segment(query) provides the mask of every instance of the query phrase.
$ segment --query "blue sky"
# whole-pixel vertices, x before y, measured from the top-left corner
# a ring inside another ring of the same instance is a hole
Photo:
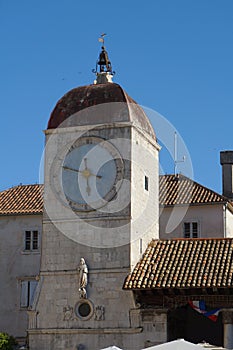
[[[115,73],[114,81],[118,83],[139,103],[158,112],[171,122],[182,137],[191,157],[194,171],[194,180],[221,193],[221,170],[219,162],[219,151],[233,149],[232,125],[233,95],[233,0],[178,0],[116,1],[106,2],[67,0],[36,1],[32,0],[0,0],[0,41],[1,45],[0,76],[1,128],[0,148],[1,156],[0,190],[16,185],[39,182],[39,166],[44,144],[43,131],[46,127],[49,116],[57,100],[73,87],[92,83],[95,77],[92,72],[100,49],[98,37],[102,32],[107,32],[106,45]],[[164,172],[171,173],[174,167],[172,160],[167,157],[164,146],[161,155],[161,162]],[[182,159],[183,151],[178,148],[178,158]],[[183,172],[181,163],[177,169]],[[156,122],[151,120],[156,131]]]

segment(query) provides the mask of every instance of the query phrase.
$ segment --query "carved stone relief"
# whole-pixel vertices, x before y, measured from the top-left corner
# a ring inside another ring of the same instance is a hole
[[[63,320],[66,321],[73,320],[74,316],[73,311],[74,313],[73,307],[72,307],[68,305],[69,306],[64,307],[63,310]]]
[[[104,306],[100,305],[95,307],[94,315],[95,315],[94,319],[98,321],[104,320],[105,318],[105,310]]]

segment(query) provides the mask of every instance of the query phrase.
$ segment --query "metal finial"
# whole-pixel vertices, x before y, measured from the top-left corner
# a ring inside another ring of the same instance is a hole
[[[104,45],[104,38],[107,34],[106,33],[102,33],[101,35],[102,36],[98,38],[98,41],[102,43],[103,43],[103,47]]]
[[[108,73],[112,75],[113,75],[116,73],[112,71],[112,68],[111,63],[109,59],[108,54],[104,45],[105,43],[105,38],[103,38],[107,35],[106,33],[102,33],[100,37],[99,36],[98,41],[102,43],[102,50],[99,55],[99,58],[96,63],[96,69],[91,70],[96,74],[101,73]]]

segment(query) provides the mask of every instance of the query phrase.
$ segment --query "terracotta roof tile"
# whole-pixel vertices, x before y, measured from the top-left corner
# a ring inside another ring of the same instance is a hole
[[[4,191],[0,192],[0,215],[7,215],[28,214],[43,214],[43,185],[20,185],[11,188]]]
[[[206,288],[219,287],[217,288],[233,287],[233,238],[217,239],[185,239],[163,240],[153,240],[148,246],[142,258],[135,267],[131,274],[128,275],[124,283],[124,289],[141,289],[182,288]]]
[[[196,204],[219,203],[224,203],[228,202],[230,203],[228,199],[212,190],[207,188],[192,180],[182,175],[160,175],[160,205],[165,206],[173,205],[190,204]]]
[[[214,203],[224,203],[228,202],[233,209],[232,203],[228,201],[228,199],[213,191],[182,175],[177,176],[173,175],[162,175],[160,178],[160,205],[166,206],[173,205],[191,204]],[[43,213],[43,185],[20,185],[0,192],[0,215],[29,214]]]

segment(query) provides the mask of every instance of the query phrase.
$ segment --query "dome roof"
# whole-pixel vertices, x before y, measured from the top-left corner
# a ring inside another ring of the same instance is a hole
[[[74,88],[63,96],[57,103],[51,114],[48,124],[48,129],[53,129],[59,127],[90,125],[104,124],[109,123],[132,122],[145,132],[155,139],[156,137],[152,126],[148,118],[142,108],[116,83],[104,83],[102,84],[95,84]]]

